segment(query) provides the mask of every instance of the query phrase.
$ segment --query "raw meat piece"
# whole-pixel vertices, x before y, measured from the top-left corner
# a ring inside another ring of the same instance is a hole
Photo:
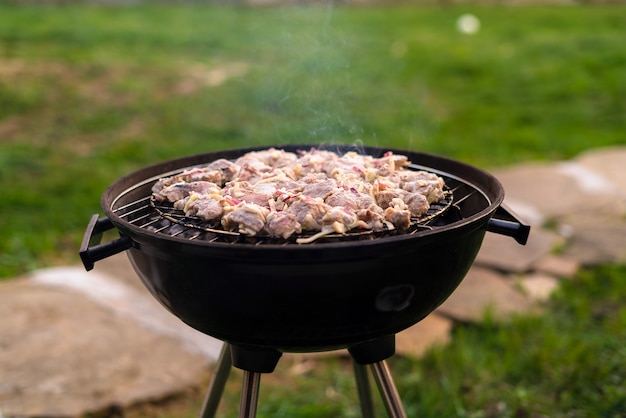
[[[154,200],[161,202],[171,201],[175,209],[183,211],[186,215],[208,220],[220,220],[224,229],[250,235],[262,234],[286,239],[301,232],[314,233],[313,237],[299,238],[297,242],[309,242],[329,233],[345,233],[357,227],[381,232],[385,226],[402,230],[409,228],[412,221],[427,213],[432,203],[441,201],[445,196],[443,179],[435,174],[405,168],[410,164],[407,157],[389,152],[379,158],[351,152],[340,155],[330,151],[314,149],[292,153],[279,149],[269,149],[247,153],[233,162],[222,159],[203,166],[193,167],[171,177],[161,178],[152,188]]]
[[[397,228],[403,230],[407,229],[410,225],[410,216],[411,214],[409,210],[398,209],[393,207],[388,207],[385,211],[385,220],[391,223]]]
[[[183,208],[186,216],[196,216],[206,220],[212,220],[221,218],[224,212],[223,205],[223,198],[213,195],[204,195],[196,193],[193,193],[187,200]]]
[[[301,233],[302,229],[301,225],[297,220],[295,214],[283,211],[271,211],[266,218],[265,230],[270,236],[279,237],[286,239],[295,234]]]
[[[313,231],[322,229],[321,228],[323,216],[332,208],[320,198],[312,198],[300,195],[299,195],[288,208],[287,211],[294,214],[297,220],[302,226],[304,230],[311,230]]]
[[[359,209],[367,209],[376,204],[373,197],[371,195],[363,194],[353,188],[348,190],[340,189],[326,198],[325,202],[332,207],[338,206],[350,209],[356,211]]]
[[[327,178],[317,181],[312,181],[308,183],[303,187],[302,192],[303,195],[312,197],[316,198],[317,197],[324,199],[330,194],[337,189],[337,181],[331,178]]]
[[[157,201],[164,202],[164,201],[175,202],[185,198],[190,195],[190,193],[195,192],[203,194],[209,194],[215,191],[219,192],[220,188],[215,183],[204,181],[197,181],[189,183],[181,181],[162,188],[158,192],[154,192],[154,196]]]
[[[342,234],[354,228],[364,226],[358,219],[355,213],[342,207],[333,207],[322,217],[322,232],[334,232]]]
[[[411,213],[412,217],[419,217],[426,213],[430,207],[427,197],[419,193],[406,193],[403,198],[403,199],[406,204],[407,208]]]
[[[231,231],[236,230],[241,233],[254,236],[265,227],[266,217],[269,213],[269,210],[253,203],[244,203],[239,204],[231,211],[225,214],[222,218],[222,224],[224,228]]]

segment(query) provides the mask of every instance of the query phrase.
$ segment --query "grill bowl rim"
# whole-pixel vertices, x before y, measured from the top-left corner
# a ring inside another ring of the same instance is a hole
[[[105,214],[120,231],[126,234],[147,239],[156,238],[174,243],[191,245],[198,248],[207,247],[218,249],[251,248],[272,251],[289,249],[291,251],[309,251],[323,247],[324,250],[350,247],[375,246],[383,243],[419,239],[457,231],[462,231],[484,221],[485,224],[504,199],[504,188],[497,178],[488,172],[461,161],[434,154],[394,148],[363,146],[356,148],[350,145],[334,144],[330,146],[326,145],[326,149],[342,152],[355,151],[370,155],[379,156],[386,152],[407,155],[414,166],[465,183],[480,193],[487,202],[483,209],[459,220],[431,230],[424,230],[406,234],[402,233],[370,239],[325,242],[321,240],[312,244],[280,243],[265,243],[258,245],[248,243],[214,242],[200,240],[196,241],[169,235],[156,233],[134,225],[122,218],[114,212],[114,206],[117,201],[131,190],[178,170],[197,165],[207,164],[226,155],[230,158],[235,158],[248,152],[264,150],[269,148],[284,149],[288,151],[303,150],[321,147],[309,144],[284,144],[238,148],[232,148],[185,156],[149,165],[126,174],[109,185],[103,194],[100,203]],[[437,166],[414,162],[415,157],[429,161],[437,161]],[[441,165],[454,168],[454,171],[441,168]],[[474,181],[459,173],[470,174]]]

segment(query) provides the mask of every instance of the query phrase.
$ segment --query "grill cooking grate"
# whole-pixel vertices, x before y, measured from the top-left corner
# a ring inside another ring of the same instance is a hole
[[[185,216],[183,212],[174,208],[172,203],[166,202],[158,202],[154,197],[150,197],[150,204],[159,215],[172,222],[188,228],[201,230],[207,232],[232,236],[239,236],[240,233],[222,229],[221,225],[219,220],[209,222],[203,219],[195,217]],[[451,191],[445,190],[442,201],[430,205],[429,210],[422,217],[412,219],[409,232],[420,224],[424,224],[429,221],[442,214],[449,209],[453,202],[453,195]],[[393,230],[386,229],[382,231],[364,230],[351,230],[344,234],[327,234],[319,239],[341,238],[354,237],[364,235],[370,235],[389,234]],[[316,234],[317,232],[310,233],[302,233],[298,234],[298,239],[307,238]],[[257,235],[255,239],[262,238],[269,238],[262,235]],[[402,231],[403,234],[408,231]]]
[[[157,206],[152,202],[151,193],[147,192],[144,196],[115,208],[112,211],[123,220],[142,229],[155,233],[195,241],[230,243],[245,243],[257,245],[266,244],[276,244],[289,245],[295,242],[296,237],[287,240],[263,236],[249,236],[221,229],[216,225],[207,225],[206,221],[183,216],[172,208],[165,206]],[[437,173],[444,178],[447,187],[445,199],[441,202],[433,205],[427,214],[423,217],[414,221],[409,229],[404,231],[396,230],[385,230],[378,232],[367,230],[352,230],[345,234],[332,234],[324,237],[318,242],[329,242],[367,240],[396,235],[410,235],[448,225],[464,218],[466,212],[474,214],[475,210],[466,211],[463,209],[466,204],[477,199],[484,201],[486,197],[474,187],[464,181]],[[149,190],[154,181],[149,180],[137,186]],[[305,238],[306,234],[298,234],[298,238]],[[120,202],[119,197],[116,202]]]

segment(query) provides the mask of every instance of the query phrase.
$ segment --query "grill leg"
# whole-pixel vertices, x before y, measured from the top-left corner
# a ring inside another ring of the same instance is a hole
[[[239,418],[255,418],[258,401],[261,373],[244,370],[241,400],[240,403]]]
[[[366,351],[367,357],[363,357],[362,347],[351,351],[355,359],[353,363],[356,382],[363,418],[375,418],[373,403],[366,365],[369,364],[387,412],[390,418],[408,418],[386,363],[384,359],[371,362],[371,351]],[[281,353],[264,353],[260,358],[261,362],[252,368],[260,367],[259,371],[251,371],[244,368],[241,400],[240,405],[239,418],[255,418],[258,402],[261,373],[272,372]],[[232,347],[225,342],[218,360],[217,368],[211,382],[209,390],[205,399],[200,418],[214,418],[233,363]],[[234,347],[234,352],[238,354],[237,363],[241,364],[240,354],[242,350],[238,347]],[[380,356],[389,356],[388,352]]]
[[[357,362],[353,361],[356,385],[363,418],[375,418],[374,408],[372,395],[368,377],[368,371],[366,366],[358,364]]]
[[[407,418],[407,416],[396,388],[393,380],[391,376],[386,362],[383,360],[372,364],[371,365],[371,369],[389,417],[394,418]]]
[[[263,373],[269,373],[273,372],[282,354],[281,352],[273,349],[266,349],[255,347],[232,345],[231,348],[232,364],[235,367],[244,371],[243,377],[242,392],[240,402],[239,418],[254,418],[256,414],[261,375]]]
[[[366,372],[358,367],[364,368],[369,365],[374,376],[376,383],[389,417],[392,418],[407,418],[407,416],[385,360],[393,355],[395,351],[395,335],[391,335],[363,343],[348,349],[352,357],[355,364],[355,372],[363,416],[369,418],[374,416],[373,405]]]
[[[230,346],[228,343],[224,343],[218,361],[216,370],[211,382],[207,395],[205,399],[200,418],[214,418],[228,378],[232,367],[232,360]]]

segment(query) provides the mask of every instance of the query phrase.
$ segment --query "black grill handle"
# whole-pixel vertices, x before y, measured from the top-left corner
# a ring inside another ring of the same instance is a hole
[[[530,225],[523,223],[509,208],[502,204],[495,212],[493,216],[489,221],[487,227],[487,231],[496,233],[512,237],[521,245],[526,245],[530,231]]]
[[[104,232],[114,228],[113,223],[106,217],[100,218],[98,214],[92,215],[92,217],[85,232],[79,252],[82,262],[86,270],[89,271],[93,269],[95,262],[129,249],[132,245],[132,241],[129,237],[125,236],[107,243],[100,244]]]

